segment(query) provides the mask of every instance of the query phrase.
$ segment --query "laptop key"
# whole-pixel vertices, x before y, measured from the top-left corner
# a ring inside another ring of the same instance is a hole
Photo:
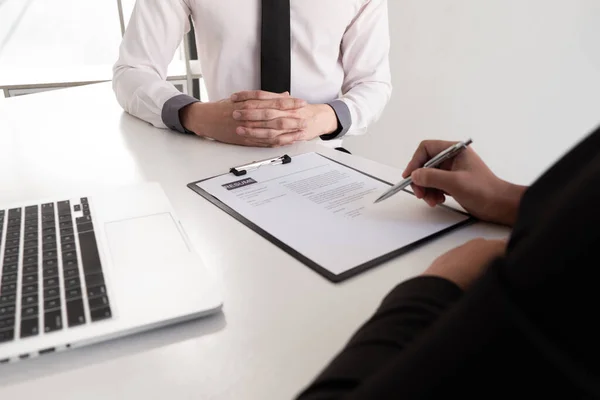
[[[49,250],[51,251],[47,251],[43,252],[43,258],[44,260],[51,259],[56,259],[57,257],[57,252],[54,250]]]
[[[82,216],[84,217],[80,217],[76,218],[76,224],[79,225],[87,223],[92,223],[92,221],[91,216]]]
[[[36,239],[28,240],[24,242],[24,249],[35,248],[37,249],[38,245],[39,245],[37,237]]]
[[[6,235],[7,239],[10,240],[18,240],[20,237],[20,232],[18,231],[14,231],[12,232],[7,232]]]
[[[38,260],[38,259],[37,255],[31,255],[23,258],[23,265],[37,264]]]
[[[7,234],[11,234],[16,232],[17,234],[15,237],[19,237],[19,234],[18,234],[21,230],[21,227],[20,222],[17,222],[11,225],[8,225],[7,230],[6,229]]]
[[[73,240],[73,236],[67,236],[71,238],[71,241],[69,242],[62,242],[61,246],[61,250],[64,252],[72,251],[76,248],[75,244]]]
[[[70,278],[65,280],[65,285],[66,289],[76,288],[80,288],[81,286],[80,280],[79,277],[73,277],[75,278]]]
[[[91,310],[104,307],[109,306],[108,296],[100,296],[102,297],[98,297],[90,299],[89,300],[89,306],[90,310]]]
[[[72,300],[67,302],[67,312],[68,326],[70,327],[80,325],[85,323],[84,305],[82,299]]]
[[[18,274],[11,274],[9,275],[3,275],[2,278],[2,285],[13,283],[17,281]]]
[[[58,215],[64,215],[69,214],[70,216],[71,210],[70,205],[70,201],[66,200],[68,201],[61,201],[57,202]]]
[[[71,214],[66,214],[68,215],[60,215],[59,218],[59,222],[63,222],[72,223],[72,218]]]
[[[44,288],[58,287],[59,286],[59,282],[58,278],[54,277],[55,278],[47,278],[43,280],[44,284]]]
[[[89,275],[87,274],[101,273],[102,269],[96,240],[94,232],[87,232],[78,234],[79,238],[84,274]],[[86,283],[90,286],[94,286],[89,282],[86,277]]]
[[[29,223],[26,223],[25,228],[25,233],[36,233],[37,235],[38,229],[39,231],[37,223],[35,224],[30,223],[30,221],[26,221]]]
[[[34,317],[38,315],[38,306],[36,305],[34,306],[30,306],[22,309],[21,315],[22,319],[25,319]]]
[[[47,312],[56,309],[60,309],[61,307],[61,302],[60,298],[54,298],[56,299],[52,299],[44,301],[44,311]]]
[[[44,203],[46,204],[42,204],[42,214],[54,214],[54,203]]]
[[[77,277],[79,277],[79,270],[76,268],[72,268],[63,271],[64,277],[66,279]]]
[[[50,267],[43,270],[43,276],[44,278],[57,277],[58,275],[58,268],[56,267]]]
[[[11,330],[0,331],[0,343],[6,342],[10,341],[14,339],[14,329],[9,329]]]
[[[9,305],[5,306],[1,306],[0,309],[0,318],[7,317],[11,316],[10,317],[14,316],[15,310],[15,306],[13,305]]]
[[[18,265],[16,264],[13,264],[9,265],[4,265],[4,267],[2,269],[3,274],[7,274],[16,273],[18,269]]]
[[[7,248],[5,251],[5,256],[13,255],[17,255],[19,252],[19,247],[10,247],[12,248]]]
[[[78,269],[78,264],[76,259],[72,260],[63,261],[63,270],[65,271],[73,269]]]
[[[14,218],[22,216],[21,215],[21,208],[12,208],[14,209],[9,209],[8,213],[8,217],[10,218]]]
[[[82,297],[82,293],[81,288],[72,288],[74,289],[70,289],[66,290],[65,294],[67,301],[74,299],[77,299]]]
[[[21,338],[24,338],[33,336],[38,335],[39,331],[39,321],[37,315],[35,318],[25,319],[21,321]]]
[[[54,226],[53,226],[42,229],[42,233],[43,235],[47,235],[56,234],[56,230]]]
[[[32,285],[23,286],[22,290],[23,294],[34,294],[38,292],[38,285],[36,284],[30,284]]]
[[[38,233],[36,232],[26,232],[24,236],[25,240],[37,239],[38,235]]]
[[[25,266],[24,265],[22,270],[24,276],[33,274],[37,274],[39,269],[39,265],[37,263],[35,264],[30,264]]]
[[[4,258],[4,264],[10,264],[17,263],[18,261],[18,256],[12,255]]]
[[[2,285],[0,288],[0,293],[5,294],[7,294],[15,292],[17,287],[16,283],[9,283],[11,284]]]
[[[75,260],[77,259],[77,255],[75,251],[67,251],[62,254],[63,262],[71,260]]]
[[[60,234],[62,238],[65,235],[70,235],[74,233],[74,232],[73,228],[64,228],[60,230]]]
[[[59,264],[58,263],[57,259],[53,258],[55,259],[45,259],[42,264],[43,269],[44,268],[55,267]]]
[[[94,322],[106,319],[111,318],[112,315],[110,307],[105,307],[97,309],[90,311],[90,315],[92,322]]]
[[[38,247],[31,247],[29,248],[24,250],[24,256],[28,256],[36,254],[37,256],[38,252]]]
[[[57,246],[56,242],[52,242],[50,243],[46,243],[42,245],[42,250],[45,251],[56,251],[57,247]]]
[[[56,288],[44,288],[44,300],[50,299],[53,298],[60,297],[60,292],[58,287],[54,287]]]
[[[94,274],[86,275],[85,278],[86,286],[92,287],[95,286],[104,285],[105,281],[102,273],[96,273],[98,274]]]
[[[38,282],[38,275],[36,272],[35,274],[31,274],[23,277],[22,279],[22,283],[23,285],[27,285],[34,284]]]
[[[94,228],[94,227],[92,223],[83,223],[78,225],[78,233],[81,234],[85,232],[93,232]]]
[[[0,296],[0,305],[14,305],[16,301],[16,294],[8,294]]]
[[[0,319],[0,331],[15,327],[14,326],[15,322],[14,316],[9,316],[11,317],[1,318]]]
[[[61,308],[57,310],[51,311],[44,313],[44,332],[48,333],[63,329],[62,328],[62,315]]]
[[[42,224],[42,230],[49,229],[55,229],[55,221],[43,221]]]
[[[46,235],[42,237],[42,243],[44,244],[51,243],[55,243],[56,241],[56,235],[54,234],[50,234],[52,235]]]
[[[33,305],[37,305],[38,303],[38,295],[36,294],[31,294],[33,295],[28,295],[23,297],[22,300],[22,307],[32,306]]]

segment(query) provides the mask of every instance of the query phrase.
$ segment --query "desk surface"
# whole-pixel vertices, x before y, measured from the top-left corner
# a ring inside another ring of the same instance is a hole
[[[108,83],[19,97],[0,103],[0,204],[51,196],[60,196],[62,192],[114,186],[146,181],[157,181],[161,183],[179,215],[195,247],[223,285],[224,299],[223,313],[209,318],[68,352],[48,355],[16,364],[0,366],[0,398],[87,399],[153,398],[160,399],[290,399],[309,382],[340,349],[351,335],[372,313],[386,293],[398,283],[419,273],[440,253],[476,236],[497,237],[506,235],[506,229],[479,223],[460,230],[341,284],[332,284],[188,189],[186,183],[223,172],[230,166],[278,155],[283,151],[292,155],[315,150],[391,181],[399,179],[400,171],[310,143],[300,144],[284,149],[255,149],[230,146],[154,128],[122,112],[115,100]]]

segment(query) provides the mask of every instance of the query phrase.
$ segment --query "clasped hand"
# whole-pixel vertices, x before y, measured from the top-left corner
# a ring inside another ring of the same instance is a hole
[[[232,115],[233,119],[239,123],[235,130],[237,134],[259,146],[277,147],[291,144],[297,141],[303,141],[310,140],[325,133],[335,130],[337,121],[334,112],[329,106],[308,104],[305,100],[290,97],[289,93],[278,94],[262,91],[245,91],[233,94],[231,98],[234,108]]]

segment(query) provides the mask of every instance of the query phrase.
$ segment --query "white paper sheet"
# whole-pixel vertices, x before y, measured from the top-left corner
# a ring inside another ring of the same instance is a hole
[[[379,257],[392,252],[468,219],[467,215],[442,207],[431,208],[410,194],[402,192],[381,203],[373,204],[374,200],[390,186],[313,152],[294,157],[290,164],[266,166],[240,177],[228,174],[197,183],[198,187],[206,191],[247,219],[333,274],[338,275]]]

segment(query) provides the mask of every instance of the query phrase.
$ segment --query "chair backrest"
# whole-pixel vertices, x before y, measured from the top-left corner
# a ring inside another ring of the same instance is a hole
[[[123,36],[125,32],[125,22],[123,9],[122,0],[117,0],[117,2],[118,14],[120,23],[121,35]]]

